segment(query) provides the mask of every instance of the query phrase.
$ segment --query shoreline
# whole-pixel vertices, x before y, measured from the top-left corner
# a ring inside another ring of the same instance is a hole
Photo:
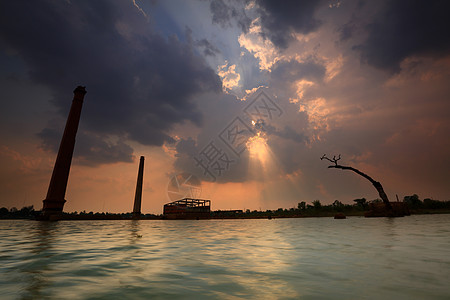
[[[332,218],[336,215],[343,212],[325,212],[319,213],[297,214],[278,215],[278,214],[262,212],[258,212],[259,215],[245,215],[248,213],[244,213],[233,215],[228,215],[217,216],[212,215],[210,218],[202,218],[201,220],[229,220],[236,219],[234,220],[245,219],[277,219],[300,218]],[[197,220],[194,218],[168,219],[161,215],[151,215],[147,216],[145,215],[135,218],[127,216],[115,215],[76,215],[64,214],[53,219],[50,221],[74,221],[107,220]],[[411,210],[410,215],[427,215],[450,214],[450,210],[439,210],[423,209],[421,210]],[[0,218],[0,220],[26,220],[47,221],[49,220],[40,220],[35,217],[9,217],[5,218]],[[365,217],[366,211],[353,211],[355,212],[343,213],[346,217]]]

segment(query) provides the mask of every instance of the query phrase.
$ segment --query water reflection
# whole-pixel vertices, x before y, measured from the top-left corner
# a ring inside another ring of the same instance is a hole
[[[50,252],[55,238],[55,234],[58,230],[59,222],[54,222],[40,221],[35,223],[37,227],[31,233],[31,240],[36,241],[35,247],[33,247],[32,252],[38,255],[44,252]],[[49,253],[50,257],[52,255]]]
[[[47,275],[48,273],[52,271],[52,261],[55,253],[52,251],[55,235],[58,230],[58,222],[47,222],[46,221],[33,223],[36,227],[31,231],[27,248],[29,250],[30,254],[23,262],[21,269],[23,274],[23,278],[26,282],[26,286],[21,296],[21,299],[41,299],[45,297],[43,292],[51,283]]]
[[[131,220],[130,227],[131,238],[130,239],[130,244],[135,244],[136,242],[137,241],[142,238],[141,227],[140,220]]]
[[[190,240],[199,240],[191,250],[191,255],[196,255],[201,264],[203,270],[214,270],[214,277],[206,274],[198,274],[198,280],[204,280],[203,285],[214,291],[215,296],[219,296],[225,292],[237,297],[259,294],[270,299],[285,297],[297,297],[298,295],[290,283],[282,277],[289,276],[292,260],[296,258],[292,254],[293,247],[289,240],[285,239],[283,222],[269,222],[265,220],[255,220],[250,224],[246,221],[239,221],[235,220],[227,221],[212,220],[203,222],[201,232],[191,231],[185,238],[186,243]],[[194,244],[189,241],[189,245]]]
[[[386,251],[387,250],[391,250],[397,242],[397,237],[398,235],[396,227],[397,226],[396,219],[394,218],[384,218],[383,221],[382,233],[384,234],[383,244],[382,247],[384,247]]]
[[[2,299],[116,299],[125,298],[134,299],[213,298],[217,299],[244,298],[259,298],[360,299],[375,295],[381,299],[406,298],[422,295],[444,299],[449,294],[450,260],[448,253],[450,246],[450,216],[423,216],[394,219],[348,218],[344,223],[331,218],[309,219],[170,221],[151,220],[115,221],[67,221],[55,223],[14,221],[0,221],[0,278]]]

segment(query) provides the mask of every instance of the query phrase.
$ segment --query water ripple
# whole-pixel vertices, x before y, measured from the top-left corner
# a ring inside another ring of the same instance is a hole
[[[393,299],[449,299],[450,259],[448,253],[450,246],[450,215],[434,216],[414,216],[396,219],[378,219],[352,218],[341,220],[325,218],[260,220],[155,221],[64,221],[55,223],[11,220],[0,220],[0,286],[3,299],[212,299]]]

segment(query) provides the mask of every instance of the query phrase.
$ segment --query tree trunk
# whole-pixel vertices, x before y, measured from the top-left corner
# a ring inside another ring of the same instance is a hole
[[[327,167],[329,168],[337,168],[345,170],[350,170],[360,175],[370,181],[374,187],[375,187],[378,192],[380,197],[388,210],[392,210],[392,207],[388,198],[381,184],[381,183],[376,181],[366,174],[352,167],[337,165],[338,164]]]

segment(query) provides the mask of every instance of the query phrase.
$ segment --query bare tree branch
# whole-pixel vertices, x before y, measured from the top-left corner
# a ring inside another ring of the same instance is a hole
[[[325,159],[335,164],[336,165],[338,165],[337,161],[338,162],[341,158],[341,156],[340,153],[337,159],[336,156],[333,156],[333,159],[328,158],[325,153],[320,159],[322,160]]]
[[[388,198],[387,194],[385,193],[383,188],[380,182],[376,181],[368,175],[362,172],[357,169],[352,167],[339,165],[338,162],[341,158],[341,157],[340,153],[336,159],[336,155],[331,159],[326,156],[326,154],[325,154],[320,158],[321,160],[325,159],[335,164],[327,167],[330,168],[338,168],[344,170],[350,170],[365,178],[371,182],[372,184],[377,190],[381,199],[382,199],[385,204],[385,205],[388,210],[392,210],[392,207]]]

